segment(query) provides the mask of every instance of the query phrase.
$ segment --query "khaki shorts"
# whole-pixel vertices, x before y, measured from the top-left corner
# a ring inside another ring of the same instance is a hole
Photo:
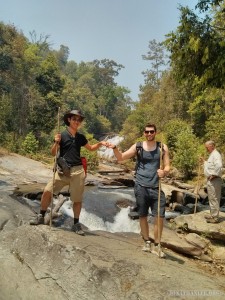
[[[83,167],[84,166],[75,166],[71,168],[71,176],[69,177],[64,176],[66,175],[62,175],[57,172],[55,173],[55,177],[54,190],[52,189],[53,181],[50,181],[46,186],[44,190],[45,191],[53,192],[53,193],[57,195],[62,189],[64,187],[68,185],[69,186],[70,198],[72,202],[82,202],[83,194],[84,190],[85,174]]]

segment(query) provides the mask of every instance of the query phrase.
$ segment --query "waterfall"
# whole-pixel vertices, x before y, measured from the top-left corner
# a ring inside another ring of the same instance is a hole
[[[137,233],[140,231],[139,226],[139,220],[131,220],[128,215],[130,210],[129,206],[125,208],[117,208],[117,201],[121,199],[126,199],[134,202],[135,200],[132,187],[130,188],[118,191],[114,190],[101,190],[96,187],[91,188],[87,189],[84,195],[82,210],[80,216],[80,222],[86,226],[90,230],[101,230],[111,232],[132,232]],[[72,203],[70,199],[63,204],[61,208],[62,213],[73,218]]]
[[[105,147],[101,147],[98,151],[98,153],[99,157],[104,158],[108,160],[112,159],[113,158],[114,158],[113,150]],[[124,137],[122,137],[117,135],[111,138],[105,139],[109,142],[115,145],[120,145],[118,144],[124,140]]]
[[[131,220],[128,216],[130,209],[129,207],[125,208],[121,208],[119,212],[114,216],[114,218],[113,222],[105,221],[100,217],[96,216],[94,213],[88,212],[83,207],[80,216],[80,222],[84,224],[90,230],[99,230],[111,232],[131,232],[138,233],[140,232],[139,223],[137,220]],[[73,218],[72,206],[72,202],[66,202],[68,203],[64,204],[61,210],[64,213]]]

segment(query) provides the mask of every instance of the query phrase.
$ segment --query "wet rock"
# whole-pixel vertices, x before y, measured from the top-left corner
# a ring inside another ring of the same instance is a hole
[[[116,201],[116,205],[120,208],[132,207],[134,204],[134,202],[130,200],[126,199],[121,199]]]

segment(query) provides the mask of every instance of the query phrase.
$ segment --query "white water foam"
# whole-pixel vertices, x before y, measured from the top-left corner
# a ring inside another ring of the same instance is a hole
[[[101,147],[98,151],[98,155],[103,158],[108,159],[110,159],[114,157],[114,154],[112,149],[104,147]],[[124,137],[116,136],[115,137],[107,139],[107,142],[109,142],[117,146],[120,142],[124,140]]]
[[[125,208],[123,208],[118,212],[114,218],[114,222],[113,223],[109,222],[103,222],[105,221],[101,218],[93,214],[88,212],[83,208],[82,208],[80,216],[80,222],[86,226],[90,230],[101,230],[111,232],[130,232],[139,233],[140,231],[139,226],[139,222],[135,220],[131,220],[128,216],[129,211],[129,207]],[[63,205],[60,210],[65,214],[73,218],[72,202],[68,199]]]

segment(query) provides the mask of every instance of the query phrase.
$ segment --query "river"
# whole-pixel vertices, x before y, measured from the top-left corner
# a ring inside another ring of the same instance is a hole
[[[130,207],[120,208],[116,205],[119,200],[131,200],[135,203],[133,188],[115,189],[101,189],[97,187],[90,187],[85,190],[83,204],[83,208],[81,213],[80,218],[81,223],[85,224],[90,230],[103,230],[111,232],[139,232],[139,225],[138,221],[134,221],[129,218],[128,214],[130,210]],[[65,203],[64,208],[68,215],[68,207],[71,203]],[[70,207],[70,215],[73,216],[72,211]]]

